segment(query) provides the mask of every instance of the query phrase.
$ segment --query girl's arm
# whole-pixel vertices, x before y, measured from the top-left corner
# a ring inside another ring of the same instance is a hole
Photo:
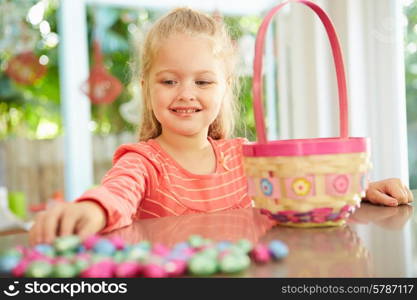
[[[127,153],[121,157],[107,173],[103,179],[100,186],[87,191],[79,198],[76,201],[55,205],[40,213],[36,216],[34,224],[29,233],[29,240],[32,245],[40,243],[50,243],[58,236],[76,234],[83,238],[91,234],[99,232],[107,232],[128,225],[132,223],[132,218],[136,213],[139,204],[150,181],[149,176],[151,166],[144,157],[136,153]]]
[[[101,185],[84,193],[76,202],[92,201],[101,206],[104,210],[106,214],[106,226],[100,231],[106,232],[132,224],[132,218],[136,213],[140,202],[143,198],[146,190],[149,186],[151,181],[149,174],[151,173],[149,169],[152,168],[144,157],[136,153],[130,152],[122,156],[106,174],[102,180]]]

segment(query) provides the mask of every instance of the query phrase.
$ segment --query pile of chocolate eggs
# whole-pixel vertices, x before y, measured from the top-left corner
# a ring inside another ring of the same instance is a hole
[[[288,255],[288,247],[282,242],[278,240],[273,240],[266,244],[260,243],[253,245],[250,241],[243,239],[234,242],[228,241],[213,242],[198,235],[191,235],[187,241],[177,243],[172,247],[168,247],[163,244],[144,241],[129,245],[117,236],[107,238],[99,235],[93,235],[82,241],[76,235],[56,238],[53,244],[39,244],[33,247],[17,246],[7,250],[0,256],[0,272],[17,277],[45,278],[50,277],[58,278],[81,277],[87,278],[138,277],[174,277],[191,275],[202,276],[237,274],[249,268],[252,262],[260,264],[282,259]]]

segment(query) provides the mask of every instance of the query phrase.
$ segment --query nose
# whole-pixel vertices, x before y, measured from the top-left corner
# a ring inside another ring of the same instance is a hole
[[[196,97],[194,88],[192,85],[192,84],[185,83],[181,85],[180,86],[178,91],[177,100],[192,101],[196,100]]]

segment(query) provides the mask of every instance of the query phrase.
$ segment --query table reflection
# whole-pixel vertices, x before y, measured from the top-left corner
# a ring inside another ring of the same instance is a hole
[[[193,214],[175,217],[169,217],[140,220],[127,227],[111,232],[105,236],[117,235],[124,239],[129,244],[138,242],[142,240],[148,240],[154,243],[162,243],[168,246],[172,246],[176,243],[186,241],[190,235],[197,234],[214,241],[221,241],[223,240],[236,241],[240,239],[247,239],[254,243],[270,229],[275,225],[274,221],[270,219],[265,215],[261,214],[259,210],[251,208],[247,208],[206,214]]]
[[[413,215],[413,206],[409,205],[402,205],[395,207],[387,207],[379,206],[364,202],[361,206],[360,209],[356,210],[354,214],[349,218],[348,222],[351,224],[373,224],[379,227],[390,230],[399,230],[403,229],[405,225],[408,221]]]
[[[369,252],[364,246],[355,231],[351,229],[349,225],[338,227],[316,228],[288,228],[280,226],[276,227],[262,238],[262,242],[267,242],[273,239],[279,239],[285,242],[288,246],[290,250],[290,254],[286,260],[279,266],[285,270],[283,276],[288,277],[369,277],[372,273],[372,266]],[[270,274],[264,270],[264,274],[257,273],[256,275],[267,276],[274,275],[277,270],[269,269]],[[284,272],[280,269],[280,273]]]

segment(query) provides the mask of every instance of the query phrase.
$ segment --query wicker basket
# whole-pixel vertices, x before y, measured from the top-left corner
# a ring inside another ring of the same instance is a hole
[[[343,61],[337,35],[331,21],[324,11],[318,5],[306,0],[290,0],[282,3],[271,10],[265,18],[258,32],[255,48],[254,73],[253,89],[255,118],[258,142],[246,143],[243,147],[245,170],[248,180],[248,191],[254,202],[255,206],[261,209],[280,224],[291,226],[308,227],[341,225],[359,205],[367,187],[368,177],[368,171],[370,167],[369,139],[360,137],[349,137],[348,130],[348,117],[346,84]],[[330,138],[267,141],[265,133],[264,115],[262,103],[262,57],[266,30],[274,14],[289,2],[298,2],[306,5],[315,11],[325,26],[331,44],[337,76],[339,96],[340,130],[340,137]]]

